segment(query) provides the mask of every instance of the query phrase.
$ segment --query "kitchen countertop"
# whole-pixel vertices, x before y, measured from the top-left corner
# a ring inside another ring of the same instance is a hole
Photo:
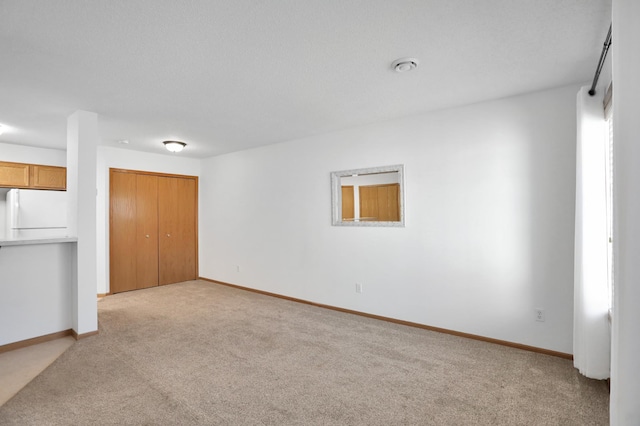
[[[77,242],[78,241],[77,237],[52,237],[50,238],[44,238],[22,239],[0,239],[0,247],[7,246],[12,246],[31,245],[42,244],[65,243]]]

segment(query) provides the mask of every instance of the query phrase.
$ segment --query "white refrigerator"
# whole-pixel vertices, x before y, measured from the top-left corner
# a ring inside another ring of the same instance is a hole
[[[7,192],[6,201],[7,237],[11,239],[31,239],[63,237],[67,236],[67,192],[61,191],[18,189],[12,189]]]

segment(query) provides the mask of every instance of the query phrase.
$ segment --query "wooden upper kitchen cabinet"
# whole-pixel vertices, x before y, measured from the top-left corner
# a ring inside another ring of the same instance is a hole
[[[54,166],[7,162],[0,162],[0,187],[32,189],[66,190],[66,168]]]
[[[38,165],[30,165],[30,187],[38,189],[66,189],[66,168],[62,167]]]
[[[25,188],[29,186],[30,173],[29,172],[29,164],[16,163],[4,162],[0,162],[0,186],[4,187],[19,188]]]

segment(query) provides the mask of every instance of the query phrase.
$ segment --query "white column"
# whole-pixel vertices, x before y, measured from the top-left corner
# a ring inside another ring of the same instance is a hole
[[[75,282],[72,288],[72,299],[73,329],[80,335],[97,331],[97,314],[96,285],[97,278],[96,253],[96,196],[97,192],[96,181],[97,145],[98,141],[97,114],[84,111],[76,111],[67,119],[67,191],[69,203],[68,208],[68,224],[70,236],[77,236],[78,240],[75,252],[73,269]]]
[[[636,0],[613,0],[612,57],[613,61],[614,179],[614,210],[616,225],[614,232],[614,267],[615,271],[612,340],[611,391],[610,408],[611,426],[640,424],[640,316],[640,54],[640,2]]]

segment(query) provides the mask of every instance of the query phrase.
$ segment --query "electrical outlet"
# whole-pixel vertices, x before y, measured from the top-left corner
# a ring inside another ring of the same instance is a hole
[[[540,322],[544,322],[545,320],[545,310],[540,308],[536,308],[535,311],[535,320]]]
[[[238,265],[236,265],[236,271],[239,272],[240,272],[240,266]]]
[[[358,283],[355,284],[356,293],[362,293],[362,284]]]

